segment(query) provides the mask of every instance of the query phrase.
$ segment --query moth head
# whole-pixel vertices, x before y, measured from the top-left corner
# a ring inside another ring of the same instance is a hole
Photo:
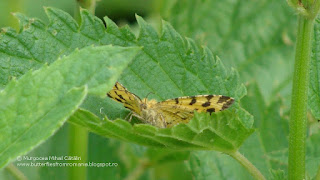
[[[144,100],[143,98],[141,105],[140,103],[140,108],[143,109],[147,109],[147,101],[149,101],[145,98]]]
[[[153,107],[157,102],[157,101],[153,99],[149,100],[146,98],[145,98],[141,101],[140,108],[143,109],[149,109]]]
[[[147,99],[150,94],[155,94],[153,92],[149,92],[146,96],[147,97],[143,99],[140,105],[140,108],[143,109],[147,109],[149,104],[150,106],[151,104],[150,103],[154,100],[149,100]]]

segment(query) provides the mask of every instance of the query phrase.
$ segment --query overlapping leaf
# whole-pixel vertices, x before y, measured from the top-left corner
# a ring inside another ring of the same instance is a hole
[[[87,128],[94,133],[107,137],[111,137],[151,147],[176,149],[177,150],[217,150],[225,152],[228,152],[237,150],[243,142],[253,131],[243,126],[237,116],[235,116],[233,112],[224,112],[213,115],[214,116],[196,114],[195,118],[188,124],[180,124],[170,129],[159,129],[150,125],[142,124],[137,124],[133,126],[126,121],[118,120],[111,121],[107,119],[102,120],[90,112],[79,109],[69,120],[69,122],[80,125]]]
[[[0,166],[5,165],[9,160],[30,150],[45,140],[55,132],[81,104],[88,93],[98,95],[104,95],[106,91],[110,90],[122,71],[128,64],[135,54],[138,52],[139,48],[126,48],[110,46],[102,46],[100,47],[89,47],[80,51],[77,50],[69,56],[58,60],[50,66],[45,66],[40,69],[33,72],[30,71],[23,76],[18,80],[11,81],[0,94],[0,158]]]

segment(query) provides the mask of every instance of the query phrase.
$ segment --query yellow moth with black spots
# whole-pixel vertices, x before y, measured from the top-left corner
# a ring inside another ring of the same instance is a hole
[[[234,103],[234,99],[230,97],[219,95],[204,95],[190,96],[180,97],[159,102],[155,100],[141,99],[136,95],[127,90],[123,85],[117,82],[111,91],[107,93],[108,97],[114,100],[123,104],[127,108],[131,110],[129,122],[131,120],[132,116],[136,117],[145,123],[161,128],[171,127],[174,125],[181,123],[188,123],[192,118],[194,114],[194,111],[201,112],[206,112],[211,113],[219,111],[226,109]]]

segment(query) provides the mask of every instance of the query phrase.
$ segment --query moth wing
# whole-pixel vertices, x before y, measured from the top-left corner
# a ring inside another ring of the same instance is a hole
[[[182,123],[187,123],[192,119],[193,115],[193,111],[191,111],[188,109],[181,109],[163,108],[159,108],[158,111],[158,113],[162,115],[165,119],[166,127],[171,127],[177,124]]]
[[[165,100],[154,105],[154,108],[165,117],[168,128],[176,124],[181,123],[188,123],[192,119],[194,111],[201,112],[208,112],[210,113],[220,111],[226,109],[234,103],[234,99],[230,97],[219,95],[200,95],[196,96],[188,96]]]
[[[233,104],[234,100],[233,98],[227,96],[217,95],[200,95],[196,96],[188,96],[165,100],[166,101],[159,102],[161,107],[166,106],[167,108],[169,107],[177,109],[182,109],[185,111],[189,111],[193,112],[194,110],[198,112],[209,112],[209,113],[221,111],[228,108],[229,107]]]
[[[123,85],[118,82],[116,82],[116,83],[112,89],[107,93],[108,97],[114,100],[123,104],[124,106],[125,107],[134,112],[140,115],[141,115],[141,107],[140,109],[141,100],[138,96],[132,93],[126,89]]]

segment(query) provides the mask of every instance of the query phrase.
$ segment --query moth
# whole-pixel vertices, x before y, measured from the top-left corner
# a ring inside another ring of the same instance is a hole
[[[150,124],[157,127],[162,128],[172,127],[173,126],[180,123],[188,123],[192,118],[194,114],[194,111],[201,112],[206,112],[210,113],[221,111],[226,109],[232,105],[235,100],[231,97],[219,95],[204,95],[190,96],[180,97],[159,102],[153,99],[150,100],[145,98],[141,100],[141,98],[127,90],[123,85],[117,82],[111,91],[107,93],[108,97],[118,102],[123,104],[125,108],[129,109],[132,112],[128,115],[130,116],[129,122],[130,120],[131,122],[132,116],[136,117],[144,123]]]

